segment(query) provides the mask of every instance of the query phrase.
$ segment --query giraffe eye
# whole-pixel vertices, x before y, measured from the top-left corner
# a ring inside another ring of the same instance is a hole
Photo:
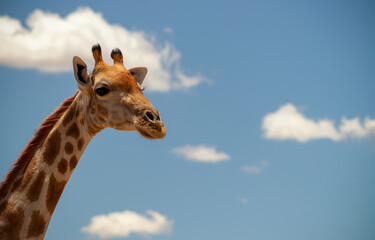
[[[96,94],[100,95],[98,96],[103,96],[107,94],[110,90],[106,87],[100,87],[96,89],[95,90]]]

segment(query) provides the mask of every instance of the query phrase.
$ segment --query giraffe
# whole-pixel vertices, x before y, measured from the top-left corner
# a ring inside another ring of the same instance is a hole
[[[74,73],[79,90],[72,97],[67,99],[49,116],[42,122],[40,128],[36,130],[35,134],[6,175],[0,187],[0,239],[43,239],[55,208],[67,182],[76,166],[87,145],[94,136],[106,127],[124,131],[138,131],[143,137],[151,139],[162,139],[167,133],[158,112],[143,94],[141,85],[147,73],[147,69],[143,67],[134,68],[127,70],[123,64],[123,55],[119,49],[112,49],[111,56],[115,64],[109,65],[103,61],[101,48],[98,43],[91,48],[95,62],[94,70],[88,74],[86,64],[80,57],[74,56],[73,61]]]

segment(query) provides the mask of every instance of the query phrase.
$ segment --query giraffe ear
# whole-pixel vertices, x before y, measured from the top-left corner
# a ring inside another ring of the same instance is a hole
[[[142,84],[148,71],[146,67],[137,67],[135,68],[129,69],[128,71],[132,74],[135,79],[139,84],[139,85],[143,85]]]
[[[87,70],[87,66],[86,64],[80,57],[76,56],[73,59],[73,64],[74,74],[77,81],[78,85],[81,90],[84,90],[81,88],[83,88],[88,85],[89,85],[89,76]]]

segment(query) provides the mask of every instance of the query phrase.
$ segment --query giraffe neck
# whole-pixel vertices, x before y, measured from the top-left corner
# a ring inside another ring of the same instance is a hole
[[[102,129],[93,125],[88,117],[88,114],[82,110],[87,108],[84,94],[79,93],[72,104],[51,130],[44,141],[35,152],[28,164],[18,175],[13,183],[9,188],[9,191],[5,198],[0,202],[0,239],[43,239],[54,210],[63,191],[85,148],[94,135]]]

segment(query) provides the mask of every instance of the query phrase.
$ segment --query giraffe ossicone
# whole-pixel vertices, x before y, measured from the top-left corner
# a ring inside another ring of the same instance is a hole
[[[119,49],[114,49],[111,54],[114,64],[110,65],[103,61],[101,48],[98,43],[91,48],[95,62],[94,70],[88,74],[86,63],[79,57],[75,56],[73,60],[74,75],[79,89],[74,96],[64,101],[60,107],[43,121],[26,147],[20,154],[0,186],[0,239],[43,239],[54,210],[63,191],[85,148],[92,138],[103,129],[108,127],[124,131],[138,131],[143,137],[151,139],[161,139],[167,134],[159,113],[142,93],[142,84],[147,72],[147,67],[138,67],[127,70],[123,63],[123,55]]]

